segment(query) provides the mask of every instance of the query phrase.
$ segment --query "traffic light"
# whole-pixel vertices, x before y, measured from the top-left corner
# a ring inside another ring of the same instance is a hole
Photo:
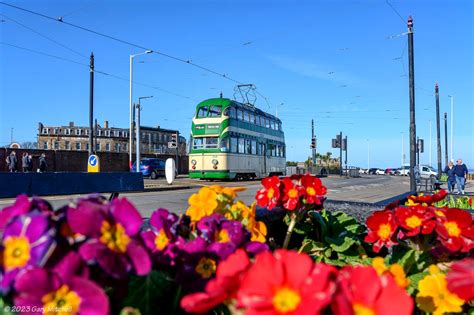
[[[171,140],[168,144],[168,147],[171,148],[177,148],[177,134],[175,133],[171,135]]]
[[[424,153],[424,139],[418,139],[418,150],[420,153]]]
[[[339,143],[338,139],[332,139],[332,148],[339,148],[340,146],[340,141]]]
[[[343,139],[342,142],[342,150],[345,151],[347,150],[347,137]]]
[[[316,148],[316,139],[317,138],[313,137],[311,143],[311,148],[314,149]]]

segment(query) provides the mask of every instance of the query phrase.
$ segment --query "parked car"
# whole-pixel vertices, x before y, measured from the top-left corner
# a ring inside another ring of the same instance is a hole
[[[417,168],[419,172],[421,178],[438,178],[438,174],[433,167],[432,167],[428,165],[415,165],[415,168]],[[408,168],[406,171],[406,175],[409,176],[410,174],[409,165]]]
[[[399,175],[403,176],[407,176],[409,175],[410,165],[405,165],[407,164],[403,165],[401,166],[403,167],[401,167],[399,172],[401,173]]]
[[[393,175],[392,170],[391,168],[387,168],[384,173],[386,175]]]
[[[141,173],[146,177],[150,177],[152,179],[156,179],[159,177],[164,177],[165,175],[165,161],[161,159],[155,158],[143,158],[142,160],[141,158],[140,169]],[[136,172],[136,162],[135,162],[132,167],[131,173],[132,172]]]
[[[368,172],[368,170],[363,168],[360,168],[359,170],[359,174],[367,174]]]
[[[394,168],[396,169],[392,169],[393,174],[391,175],[398,175],[396,176],[401,175],[401,169],[399,168]]]
[[[371,175],[376,175],[376,171],[379,169],[375,168],[371,168],[368,170],[368,174]]]
[[[381,169],[377,169],[375,172],[376,175],[384,175],[385,174],[385,170]]]

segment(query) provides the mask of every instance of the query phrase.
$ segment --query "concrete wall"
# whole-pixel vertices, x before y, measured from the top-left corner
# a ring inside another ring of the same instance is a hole
[[[21,160],[23,152],[27,152],[33,156],[33,171],[37,170],[39,166],[39,156],[45,152],[48,167],[47,172],[83,172],[87,171],[87,166],[88,152],[84,151],[54,150],[37,150],[15,149],[18,162],[17,169],[21,171]],[[98,152],[101,165],[101,172],[121,172],[129,170],[128,153],[102,152]],[[10,154],[13,149],[0,148],[0,172],[8,172],[8,168],[6,164],[6,156]],[[188,156],[180,156],[179,161],[179,174],[188,174]],[[145,154],[141,157],[157,157],[165,160],[168,158],[175,158],[175,155],[157,155]]]

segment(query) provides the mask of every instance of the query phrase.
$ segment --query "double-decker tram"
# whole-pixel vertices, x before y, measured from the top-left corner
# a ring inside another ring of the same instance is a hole
[[[285,174],[286,158],[286,150],[281,120],[274,116],[261,110],[250,104],[244,104],[227,98],[212,98],[198,104],[192,122],[189,161],[189,178],[212,179],[241,179],[260,178],[273,175],[281,175]]]

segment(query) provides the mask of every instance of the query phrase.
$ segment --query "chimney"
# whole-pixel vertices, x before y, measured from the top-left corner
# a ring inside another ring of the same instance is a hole
[[[69,122],[69,127],[74,127],[74,122]]]
[[[109,128],[109,123],[106,119],[106,121],[104,121],[104,128],[107,129]]]

